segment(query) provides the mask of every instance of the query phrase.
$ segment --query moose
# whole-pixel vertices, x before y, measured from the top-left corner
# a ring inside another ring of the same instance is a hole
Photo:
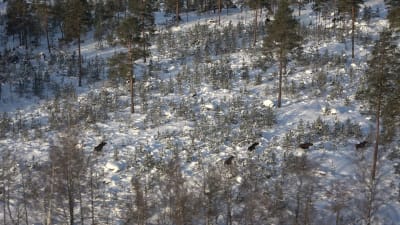
[[[355,144],[355,148],[358,149],[366,147],[366,145],[369,143],[367,141],[363,141],[357,144]]]
[[[252,145],[248,147],[248,151],[252,151],[256,149],[255,148],[259,145],[259,142],[256,142],[252,144]]]
[[[102,141],[101,143],[97,145],[94,149],[97,153],[98,152],[102,151],[103,147],[107,144],[105,141]]]
[[[224,165],[231,165],[233,161],[233,159],[236,157],[233,156],[231,156],[224,161]]]
[[[313,143],[307,142],[303,143],[302,142],[299,146],[300,148],[305,149],[309,149],[310,146],[313,146]]]

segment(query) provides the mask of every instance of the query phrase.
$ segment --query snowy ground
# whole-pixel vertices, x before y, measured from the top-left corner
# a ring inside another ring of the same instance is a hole
[[[343,94],[351,103],[346,105],[344,97],[330,99],[326,91],[319,94],[312,90],[312,79],[320,68],[310,66],[293,68],[288,80],[304,84],[306,88],[294,95],[284,94],[282,108],[273,109],[277,116],[275,125],[260,130],[261,136],[253,135],[249,141],[244,136],[242,142],[237,143],[228,138],[217,149],[205,141],[195,138],[194,146],[190,135],[196,128],[196,122],[178,116],[176,109],[167,104],[188,101],[194,106],[193,110],[198,117],[214,120],[221,112],[225,117],[229,110],[224,108],[228,101],[233,101],[245,86],[248,94],[243,100],[248,106],[265,107],[275,100],[276,96],[273,91],[265,91],[276,87],[276,80],[271,77],[276,67],[263,72],[263,82],[259,85],[239,81],[230,89],[215,89],[206,83],[196,89],[196,97],[192,97],[188,86],[182,94],[175,93],[163,96],[156,90],[149,103],[156,104],[159,98],[164,102],[161,107],[161,123],[150,126],[141,104],[136,105],[136,114],[130,114],[129,101],[127,89],[107,87],[107,81],[100,81],[90,86],[76,87],[79,101],[86,102],[90,93],[105,90],[111,93],[120,93],[117,100],[121,105],[117,111],[109,112],[107,121],[95,123],[80,131],[79,141],[85,154],[91,155],[98,160],[96,168],[104,172],[104,180],[108,194],[118,193],[123,196],[129,194],[132,176],[142,169],[146,171],[145,158],[136,158],[137,155],[150,155],[154,161],[168,160],[173,157],[171,144],[179,146],[179,155],[183,158],[182,171],[190,186],[195,186],[203,177],[201,168],[205,165],[223,165],[222,161],[231,155],[235,156],[238,162],[251,158],[263,157],[270,152],[291,153],[298,156],[306,154],[317,165],[313,170],[316,177],[321,177],[320,185],[327,187],[339,180],[356,183],[360,168],[354,162],[359,155],[354,148],[354,144],[366,139],[373,125],[371,118],[360,113],[361,104],[354,99],[357,86],[366,67],[366,62],[372,46],[356,43],[355,60],[350,60],[351,50],[350,41],[311,38],[303,47],[305,53],[317,52],[341,56],[347,60],[341,65],[325,66],[324,70],[328,75],[328,83],[337,79],[341,81],[343,86]],[[30,138],[19,134],[15,136],[9,135],[0,141],[0,145],[17,153],[19,163],[32,161],[39,163],[48,160],[48,151],[57,135],[48,124],[49,116],[47,108],[52,98],[46,99],[30,98],[32,99],[18,98],[15,94],[7,93],[8,89],[5,85],[0,103],[0,112],[7,112],[17,120],[19,114],[25,122],[34,118],[42,123],[43,138]],[[319,118],[332,127],[335,123],[349,120],[360,127],[362,136],[329,140],[321,138],[312,138],[313,146],[305,152],[293,144],[289,146],[281,146],[289,132],[296,132],[300,122],[313,123]],[[384,19],[386,11],[382,0],[369,0],[365,5],[380,9],[380,15],[369,23],[359,22],[359,32],[377,39],[379,31],[388,26],[388,22]],[[184,15],[182,25],[170,27],[173,33],[183,33],[197,24],[207,24],[218,27],[218,15],[210,13],[199,16],[194,14]],[[393,224],[400,219],[400,205],[396,198],[379,208],[380,220],[376,224]],[[96,56],[107,58],[116,52],[125,51],[122,47],[112,48],[96,49],[96,43],[89,39],[82,45],[82,52],[85,58],[92,58]],[[167,57],[155,54],[152,59],[168,69],[165,74],[159,73],[161,79],[166,81],[183,70],[183,66]],[[254,12],[247,10],[241,13],[239,9],[231,9],[228,15],[224,12],[221,16],[222,27],[231,23],[236,24],[240,21],[251,23]],[[240,68],[245,64],[251,66],[254,56],[251,49],[242,49],[230,55],[232,69]],[[382,171],[388,180],[395,181],[390,160],[383,159]],[[327,193],[322,190],[315,202],[320,211],[327,210]],[[302,10],[300,19],[304,25],[316,20],[310,8]],[[93,148],[104,139],[107,143],[101,154],[93,154]],[[253,155],[248,154],[247,148],[254,140],[260,143]],[[389,188],[392,183],[387,183],[384,195],[395,195],[397,189]],[[366,159],[371,158],[372,148],[368,147],[363,154]],[[163,24],[166,18],[160,13],[156,20],[158,24]],[[252,78],[259,72],[259,68],[249,69]],[[210,140],[219,135],[217,126],[214,134],[210,133]],[[355,195],[357,191],[346,185],[350,193]],[[189,149],[193,145],[197,150],[194,155]],[[241,177],[237,176],[235,182],[241,184]],[[0,13],[4,7],[5,3],[0,3]],[[160,33],[164,30],[164,25],[159,25]],[[157,168],[147,172],[157,174]],[[320,219],[327,223],[333,218]],[[261,47],[262,40],[256,44]],[[145,65],[139,61],[139,67]],[[120,213],[116,208],[114,214]]]

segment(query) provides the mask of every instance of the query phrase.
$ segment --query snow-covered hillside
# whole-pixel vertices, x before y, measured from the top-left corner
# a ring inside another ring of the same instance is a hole
[[[56,57],[41,57],[41,52],[46,52],[44,45],[32,50],[31,67],[15,64],[17,71],[40,71],[47,80],[43,91],[36,95],[35,89],[28,93],[20,93],[18,87],[11,82],[2,84],[0,103],[0,151],[1,155],[0,192],[0,218],[8,224],[45,224],[47,215],[52,214],[52,224],[68,224],[68,196],[61,194],[71,191],[61,180],[68,180],[68,170],[79,177],[79,190],[74,190],[77,218],[85,218],[75,224],[331,224],[366,224],[367,204],[373,200],[372,224],[396,224],[400,219],[400,190],[397,168],[400,159],[394,155],[400,150],[398,141],[383,145],[379,160],[379,180],[375,190],[370,192],[369,179],[372,162],[374,122],[365,105],[355,98],[364,76],[375,40],[379,40],[379,32],[389,26],[386,16],[387,10],[383,0],[368,0],[360,9],[354,59],[351,59],[350,23],[343,22],[333,29],[332,16],[322,17],[314,13],[311,3],[306,5],[298,18],[304,30],[305,39],[301,52],[291,55],[284,78],[282,108],[274,107],[277,96],[277,63],[266,58],[261,51],[265,29],[264,20],[260,23],[257,43],[252,47],[254,10],[235,8],[221,14],[221,25],[218,25],[218,15],[211,12],[183,14],[181,24],[167,27],[163,13],[156,13],[157,30],[152,42],[150,60],[136,60],[135,113],[130,113],[129,84],[109,80],[107,76],[107,59],[119,51],[126,51],[123,47],[106,45],[100,49],[91,32],[87,33],[81,50],[89,71],[82,87],[77,87],[77,77],[70,75],[69,61],[77,47],[72,44],[60,49]],[[375,12],[369,22],[362,19],[363,12],[368,5]],[[108,143],[99,151],[93,150],[102,140]],[[313,143],[307,150],[298,146],[303,143]],[[21,48],[14,54],[27,55],[26,50]],[[363,141],[368,142],[364,148],[354,146]],[[20,76],[14,73],[15,83]],[[267,18],[264,10],[261,18]]]

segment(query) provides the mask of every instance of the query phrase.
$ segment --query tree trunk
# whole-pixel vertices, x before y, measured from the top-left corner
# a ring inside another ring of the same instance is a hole
[[[176,24],[179,24],[179,16],[180,18],[179,13],[179,0],[176,0]]]
[[[355,29],[355,7],[356,6],[352,5],[352,59],[354,59],[354,49]]]
[[[19,45],[19,46],[23,45],[22,32],[20,31],[18,35]]]
[[[74,203],[72,198],[71,200],[72,196],[73,198],[72,193],[68,193],[69,197],[68,196],[69,200],[68,199],[69,203],[69,209],[70,221],[70,225],[74,225]]]
[[[28,210],[28,203],[26,191],[26,183],[24,182],[25,178],[21,179],[23,192],[22,195],[23,193],[23,197],[24,213],[25,223],[27,224],[31,224],[29,223]],[[23,176],[23,174],[20,175]]]
[[[220,25],[220,23],[221,17],[220,19],[221,15],[221,3],[222,5],[221,0],[219,0],[218,3],[218,8],[219,6],[218,12],[218,16],[219,14],[218,19],[218,25]]]
[[[376,121],[375,120],[376,126],[375,141],[373,159],[373,163],[371,171],[371,179],[370,194],[371,194],[368,205],[367,220],[367,225],[370,225],[371,223],[372,216],[373,212],[372,211],[375,192],[376,179],[376,175],[379,145],[380,137],[380,118],[381,114],[382,94],[383,90],[382,92],[383,85],[381,80],[380,82],[378,92],[377,101],[378,99],[376,111],[375,113]],[[383,66],[380,67],[381,70],[380,72],[380,76],[384,76],[383,71]],[[380,61],[382,66],[383,59],[382,60],[383,55],[381,55],[379,62]]]
[[[78,179],[77,183],[78,181],[79,203],[80,217],[81,217],[80,219],[81,223],[79,224],[84,225],[85,223],[84,224],[84,219],[83,202],[82,195],[81,178],[79,173],[78,178]]]
[[[146,62],[146,44],[145,27],[145,7],[146,9],[145,3],[146,2],[142,1],[142,10],[143,12],[141,16],[142,23],[143,25],[142,30],[143,46],[143,54],[144,62]]]
[[[283,73],[282,75],[283,69],[283,56],[282,49],[280,50],[279,63],[279,79],[278,96],[277,107],[280,108],[281,106],[282,89],[282,79]]]
[[[253,46],[256,46],[257,37],[258,21],[258,8],[255,9],[256,13],[255,16],[255,20],[253,35]]]
[[[5,205],[6,199],[6,187],[4,182],[3,184],[2,190],[3,196],[3,200],[2,198],[3,204],[3,224],[7,224],[6,221],[6,203]],[[3,167],[2,170],[2,174],[1,174],[3,178],[5,176],[4,172],[5,174],[5,171]]]
[[[81,49],[81,43],[80,32],[78,35],[78,57],[79,73],[79,77],[78,86],[81,87],[82,85],[82,66]]]
[[[74,206],[75,208],[74,199],[74,190],[73,186],[74,186],[72,179],[74,178],[70,177],[73,175],[71,174],[68,174],[67,177],[67,189],[68,201],[68,205],[70,220],[70,225],[74,225]],[[68,171],[68,173],[72,172],[70,171]]]
[[[46,35],[47,45],[49,54],[51,54],[51,50],[49,36],[49,32],[46,24],[46,31],[45,29]]]
[[[46,34],[46,38],[48,50],[49,54],[51,54],[51,50],[49,36],[48,18],[48,10],[47,1],[45,1],[46,6],[44,6],[45,8],[45,16],[44,21],[45,19],[44,23],[45,23],[44,25]]]
[[[301,200],[301,196],[300,196],[304,190],[302,190],[303,181],[301,177],[299,177],[299,184],[296,194],[296,200],[295,213],[294,224],[299,224],[299,219],[300,209],[302,201]]]
[[[27,51],[29,49],[28,42],[29,35],[28,34],[27,28],[26,27],[24,34],[25,48]]]
[[[61,23],[57,26],[59,26],[59,28],[61,35],[61,39],[64,39],[64,29],[62,24]]]
[[[92,165],[88,165],[90,166],[90,195],[91,211],[91,222],[92,220],[91,224],[94,225],[95,225],[94,214],[95,214],[94,205],[94,192],[93,187],[94,189],[93,184],[93,167]],[[90,156],[89,157],[90,159]]]
[[[4,204],[6,204],[10,220],[11,220],[12,224],[16,224],[16,222],[14,218],[13,219],[12,211],[10,205],[10,187],[9,180],[5,181],[7,182],[7,189],[5,193],[3,194],[7,196],[5,201]],[[10,178],[5,178],[8,179]],[[17,218],[18,220],[18,217]]]
[[[69,223],[70,225],[74,225],[74,212],[75,206],[74,201],[75,187],[73,174],[71,166],[72,158],[72,152],[68,152],[67,157],[67,166],[65,169],[66,183],[67,181],[66,186],[67,190],[66,191],[68,203],[69,217],[70,221]]]
[[[46,225],[51,225],[52,223],[52,215],[53,207],[52,202],[53,204],[53,199],[54,181],[54,173],[55,171],[53,165],[51,165],[51,171],[50,186],[49,201],[49,205],[46,218]]]
[[[131,103],[131,113],[134,113],[134,83],[135,81],[133,77],[133,58],[132,47],[132,43],[130,43],[128,44],[129,64],[129,77],[130,85]]]
[[[336,212],[336,222],[335,223],[336,225],[340,225],[340,210],[339,208]]]
[[[226,224],[228,225],[232,225],[232,214],[231,195],[230,190],[227,190],[228,194],[227,192],[227,203],[226,208],[227,212],[225,213],[227,213]]]
[[[381,101],[381,97],[379,96],[377,109],[376,112],[376,132],[375,137],[376,137],[374,149],[373,162],[371,174],[371,182],[375,182],[376,173],[376,169],[378,154],[378,150],[380,135],[380,119]]]
[[[146,40],[144,31],[142,32],[143,34],[142,33],[143,37],[143,54],[144,60],[143,58],[145,64],[146,62]]]
[[[298,0],[298,15],[300,18],[301,14],[301,0]]]

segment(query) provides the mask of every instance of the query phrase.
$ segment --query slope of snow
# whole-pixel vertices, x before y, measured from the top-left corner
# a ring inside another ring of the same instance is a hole
[[[305,86],[293,95],[284,92],[281,108],[274,108],[276,81],[272,74],[277,71],[276,65],[264,71],[253,65],[254,59],[259,57],[252,48],[241,49],[229,55],[231,70],[240,71],[244,65],[249,66],[251,80],[249,84],[237,78],[230,89],[218,89],[204,81],[192,90],[188,85],[180,94],[177,90],[163,96],[160,90],[150,90],[147,107],[154,109],[151,114],[136,98],[135,114],[130,114],[128,87],[109,87],[107,81],[100,81],[89,86],[76,87],[77,99],[76,108],[89,102],[90,96],[103,91],[115,96],[117,107],[114,111],[107,112],[107,120],[82,125],[78,138],[83,152],[95,162],[94,169],[101,175],[108,203],[117,225],[124,211],[116,206],[117,199],[127,199],[132,193],[132,182],[134,178],[147,182],[157,174],[164,172],[167,163],[172,161],[179,155],[179,167],[189,190],[198,191],[207,173],[204,168],[217,167],[225,177],[232,177],[232,190],[236,190],[245,182],[246,168],[253,162],[264,162],[266,167],[271,166],[266,161],[276,154],[278,165],[282,165],[284,160],[291,155],[308,158],[315,166],[312,171],[322,189],[316,191],[315,206],[319,216],[329,214],[328,218],[315,218],[323,224],[333,224],[334,218],[330,209],[334,186],[339,182],[348,183],[343,190],[343,196],[349,196],[348,205],[355,205],[362,194],[359,177],[365,168],[355,162],[365,156],[363,163],[369,165],[372,157],[372,146],[357,152],[354,145],[367,138],[373,127],[370,117],[363,115],[359,110],[362,106],[354,98],[360,80],[367,67],[366,60],[371,51],[372,44],[356,43],[355,59],[351,60],[350,40],[322,39],[312,38],[304,44],[304,54],[325,53],[343,58],[345,62],[337,64],[331,63],[323,68],[311,66],[296,66],[289,64],[288,80]],[[29,129],[27,133],[8,134],[0,140],[1,151],[18,152],[16,161],[21,165],[26,164],[31,166],[48,161],[48,151],[59,134],[50,127],[50,102],[54,100],[50,93],[47,99],[29,98],[18,98],[4,85],[0,107],[0,112],[8,112],[16,123],[21,120],[28,125],[32,120],[40,121],[42,135],[36,135],[34,129]],[[307,130],[300,142],[311,141],[315,144],[308,150],[297,148],[297,140],[288,145],[283,144],[288,136],[293,140],[298,133],[300,121],[305,125],[315,123],[319,118],[332,129],[339,122],[350,121],[361,129],[361,136],[345,137],[319,136]],[[183,15],[182,25],[170,27],[170,31],[175,34],[184,33],[198,24],[205,24],[214,29],[220,29],[231,22],[236,25],[240,20],[251,25],[254,11],[234,9],[221,15],[221,26],[217,26],[218,15],[211,13],[200,15],[193,14]],[[236,101],[242,105],[234,120],[245,118],[246,110],[253,107],[263,112],[271,107],[276,115],[276,124],[270,127],[255,124],[248,136],[240,137],[242,121],[232,121],[230,127],[217,127],[230,113],[229,103]],[[149,80],[146,87],[151,88],[155,81],[167,83],[185,69],[180,61],[166,55],[153,55],[152,59],[161,69],[154,80]],[[379,18],[375,18],[369,23],[358,23],[359,33],[378,39],[378,32],[389,25],[384,18],[387,13],[382,0],[370,0],[364,5],[380,9]],[[400,219],[400,204],[394,197],[379,209],[376,224],[393,224]],[[88,39],[82,46],[82,54],[87,60],[96,57],[107,58],[120,51],[126,51],[121,47],[98,49],[88,33]],[[381,169],[384,182],[382,195],[395,196],[397,188],[390,188],[390,181],[397,182],[392,170],[392,162],[383,158],[384,162]],[[313,84],[313,80],[320,70],[327,74],[327,91],[319,91]],[[306,25],[315,20],[309,4],[301,13],[301,22]],[[237,175],[224,165],[224,160],[234,155],[236,165],[241,172]],[[166,18],[162,12],[156,14],[159,33],[166,32]],[[52,79],[76,85],[76,78],[59,76],[57,71],[52,74]],[[333,93],[335,79],[339,80],[343,88],[340,97],[335,98],[326,93]],[[142,70],[148,66],[138,59],[136,70],[138,80],[143,79]],[[108,143],[99,154],[93,152],[93,148],[104,139]],[[263,76],[262,84],[255,85],[253,77],[260,72]],[[254,142],[260,143],[252,153],[246,149]],[[193,120],[186,117],[179,110],[195,115]],[[179,108],[182,102],[190,106],[187,110]],[[259,181],[267,184],[281,178]],[[157,215],[152,215],[151,222],[159,219]],[[159,46],[152,46],[153,52],[157,52]],[[348,210],[345,215],[357,212]],[[159,197],[163,193],[151,193]],[[188,61],[187,65],[192,66],[193,62]],[[345,96],[351,103],[346,104]],[[260,40],[256,46],[262,46]],[[210,61],[220,60],[216,57]],[[161,187],[155,187],[159,192]]]

